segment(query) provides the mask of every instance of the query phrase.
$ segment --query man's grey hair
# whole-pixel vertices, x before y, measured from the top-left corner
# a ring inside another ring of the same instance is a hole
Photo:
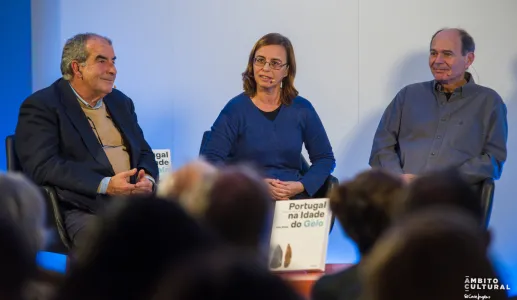
[[[19,173],[0,173],[0,220],[10,223],[19,228],[31,249],[28,249],[35,255],[37,251],[42,250],[46,244],[47,236],[46,223],[45,204],[42,191],[34,184],[23,175]]]
[[[86,48],[86,44],[88,40],[96,38],[104,40],[110,44],[108,45],[112,45],[112,41],[108,38],[94,33],[83,33],[73,36],[72,38],[68,39],[64,46],[62,54],[61,64],[60,68],[64,79],[70,81],[73,77],[72,61],[76,60],[77,62],[81,63],[85,63],[87,59],[89,54]]]

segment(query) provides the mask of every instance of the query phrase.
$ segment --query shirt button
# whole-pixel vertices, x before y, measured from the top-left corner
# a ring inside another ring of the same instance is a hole
[[[446,118],[441,118],[441,121],[444,122],[446,121]]]
[[[439,135],[438,134],[437,139],[441,139],[441,136]]]
[[[434,156],[435,156],[435,152],[432,152],[431,155]]]

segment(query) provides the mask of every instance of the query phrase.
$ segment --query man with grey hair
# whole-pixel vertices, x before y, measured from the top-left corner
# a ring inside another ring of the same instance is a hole
[[[75,246],[77,246],[80,234],[86,225],[111,196],[148,193],[152,193],[158,176],[158,168],[153,153],[138,124],[133,101],[121,92],[113,88],[117,72],[115,65],[115,56],[111,40],[105,37],[91,33],[77,34],[67,41],[62,52],[61,71],[63,76],[50,86],[34,93],[25,100],[21,106],[15,136],[15,148],[24,172],[38,184],[54,186],[63,206],[66,229]]]
[[[467,70],[474,61],[475,44],[473,38],[463,29],[453,28],[440,30],[433,35],[430,45],[429,66],[435,80],[408,85],[400,91],[385,110],[376,132],[369,162],[372,167],[383,167],[399,175],[407,182],[413,180],[416,176],[426,172],[452,167],[458,169],[470,183],[476,184],[487,178],[499,179],[507,156],[507,109],[500,95],[492,89],[476,84]]]

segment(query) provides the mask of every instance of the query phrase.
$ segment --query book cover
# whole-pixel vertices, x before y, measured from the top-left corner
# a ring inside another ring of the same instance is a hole
[[[171,154],[170,149],[154,149],[152,150],[155,156],[155,159],[158,165],[160,178],[164,175],[165,175],[169,174],[172,170]]]
[[[325,266],[331,217],[331,213],[329,207],[328,198],[315,199],[276,201],[271,237],[269,265],[271,271],[279,272],[309,270],[316,270],[325,271]]]

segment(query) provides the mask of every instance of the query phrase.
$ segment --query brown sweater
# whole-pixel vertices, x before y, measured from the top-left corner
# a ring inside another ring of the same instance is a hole
[[[87,117],[91,127],[98,139],[106,154],[109,161],[116,175],[121,172],[130,170],[130,158],[124,141],[121,134],[114,123],[106,109],[106,107],[103,102],[100,108],[96,109],[89,108],[80,101],[79,102],[83,111]]]

